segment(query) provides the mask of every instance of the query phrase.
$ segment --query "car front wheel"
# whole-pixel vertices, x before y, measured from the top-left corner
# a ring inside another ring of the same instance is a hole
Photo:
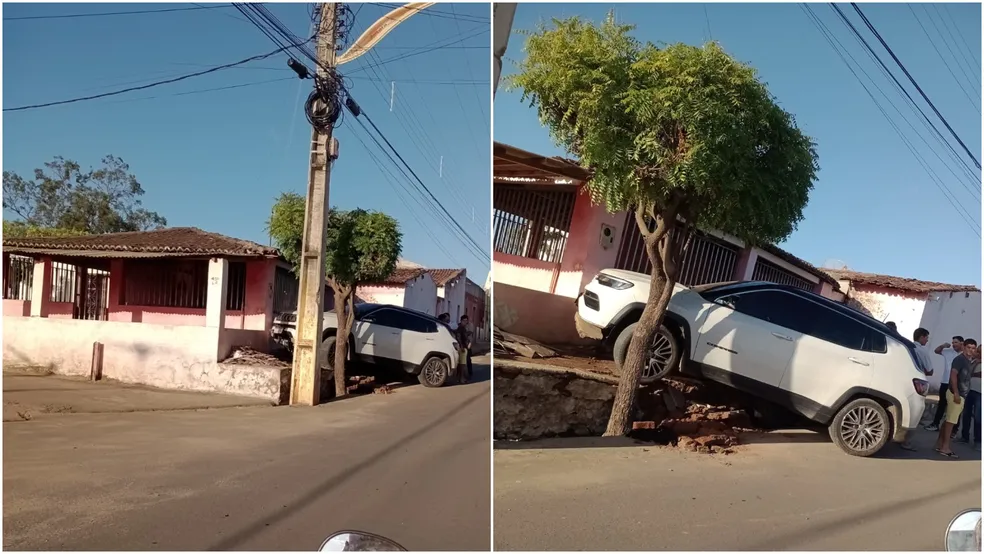
[[[842,451],[853,456],[866,457],[873,455],[882,449],[889,441],[891,434],[891,420],[885,408],[875,401],[869,398],[860,398],[847,403],[835,416],[829,427],[829,432],[833,441]]]
[[[640,383],[645,384],[650,384],[667,376],[679,365],[681,349],[678,340],[665,325],[661,325],[647,348]],[[613,350],[615,362],[621,373],[627,355],[627,351],[634,331],[639,323],[632,323],[622,330],[615,342]]]
[[[418,381],[426,387],[437,388],[446,384],[450,374],[450,367],[447,360],[434,356],[425,361],[418,376]]]

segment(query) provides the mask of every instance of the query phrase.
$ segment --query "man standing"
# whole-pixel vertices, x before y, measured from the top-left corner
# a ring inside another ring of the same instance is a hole
[[[462,315],[460,319],[456,333],[460,347],[466,351],[466,360],[467,372],[463,382],[468,382],[472,374],[472,333],[468,326],[469,320],[468,315]]]
[[[976,355],[977,342],[972,339],[965,339],[963,343],[963,352],[954,358],[950,372],[949,385],[945,392],[945,396],[947,400],[947,405],[944,423],[940,429],[936,447],[937,452],[948,457],[957,458],[950,445],[953,429],[959,420],[961,413],[965,407],[966,397],[970,390],[970,386],[973,370],[972,358]]]
[[[970,385],[970,391],[966,399],[967,405],[963,413],[961,423],[961,442],[970,444],[972,425],[975,449],[981,450],[981,419],[982,415],[981,376],[981,347],[975,348],[975,354],[971,357],[972,371]]]
[[[951,342],[941,344],[934,350],[935,354],[944,356],[944,369],[941,375],[941,381],[939,395],[939,399],[932,423],[924,428],[929,431],[938,431],[942,420],[946,412],[947,404],[945,392],[949,385],[950,374],[953,361],[963,351],[963,337],[959,336],[953,336]]]
[[[915,352],[918,364],[917,369],[927,377],[933,375],[934,372],[930,355],[926,345],[928,343],[930,335],[929,331],[923,328],[917,328],[913,334],[913,340],[915,344]],[[907,436],[900,446],[905,450],[912,451],[916,450]]]

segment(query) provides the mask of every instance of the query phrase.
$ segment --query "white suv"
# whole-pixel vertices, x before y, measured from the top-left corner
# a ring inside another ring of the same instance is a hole
[[[928,383],[917,367],[913,344],[878,321],[827,298],[792,287],[764,282],[719,283],[692,288],[676,285],[662,325],[651,344],[642,382],[653,382],[678,369],[714,380],[784,407],[828,427],[833,442],[850,455],[871,456],[892,440],[902,441],[908,431],[916,428],[923,414]],[[580,335],[606,341],[612,346],[618,367],[624,362],[629,341],[649,294],[650,276],[611,268],[598,274],[578,298],[577,325]]]
[[[417,376],[421,383],[429,387],[442,387],[457,367],[459,356],[459,346],[447,325],[430,315],[397,306],[362,303],[354,305],[355,315],[349,340],[349,359],[376,365],[384,369],[398,369]],[[334,361],[337,329],[337,315],[333,312],[324,312],[323,317],[323,341],[320,353],[322,368],[331,370]],[[292,352],[296,339],[296,311],[282,314],[274,320],[272,333],[275,340]]]

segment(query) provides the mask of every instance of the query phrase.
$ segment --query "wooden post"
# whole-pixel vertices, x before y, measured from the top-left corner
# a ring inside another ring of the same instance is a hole
[[[104,344],[97,342],[93,342],[93,349],[90,376],[90,380],[94,381],[98,381],[102,379],[103,364]]]

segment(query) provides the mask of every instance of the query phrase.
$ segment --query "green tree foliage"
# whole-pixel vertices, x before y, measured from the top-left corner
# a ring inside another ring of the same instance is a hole
[[[3,208],[21,219],[26,227],[36,229],[60,229],[86,234],[138,231],[165,227],[166,218],[144,208],[140,199],[145,191],[126,163],[118,157],[108,156],[102,160],[102,167],[83,171],[77,162],[56,157],[43,168],[35,169],[33,179],[26,179],[15,173],[3,171]]]
[[[326,281],[334,291],[339,337],[347,337],[351,329],[354,313],[353,306],[356,289],[359,284],[382,281],[394,271],[402,249],[402,235],[395,219],[383,213],[359,209],[348,211],[332,209],[329,213],[326,231]],[[304,222],[305,198],[295,193],[282,193],[275,201],[267,227],[272,239],[286,259],[293,264],[296,273],[299,268]],[[347,341],[339,340],[336,344],[334,364],[336,396],[345,395],[345,362],[347,355]]]
[[[681,255],[692,227],[722,230],[751,244],[784,240],[800,221],[819,168],[814,142],[797,128],[793,116],[782,109],[752,68],[731,58],[714,42],[700,47],[678,44],[662,46],[641,43],[629,35],[635,26],[617,24],[611,14],[600,26],[574,18],[541,24],[535,32],[527,32],[526,57],[507,84],[522,91],[523,99],[535,108],[554,141],[576,156],[593,175],[587,186],[594,202],[604,204],[609,211],[633,210],[653,268],[650,299],[630,343],[611,420],[606,435],[622,435],[630,429],[629,415],[649,343],[660,325],[676,279]]]
[[[3,238],[38,238],[61,237],[68,237],[85,235],[85,232],[71,229],[67,229],[40,227],[27,224],[21,221],[11,221],[3,220]]]

